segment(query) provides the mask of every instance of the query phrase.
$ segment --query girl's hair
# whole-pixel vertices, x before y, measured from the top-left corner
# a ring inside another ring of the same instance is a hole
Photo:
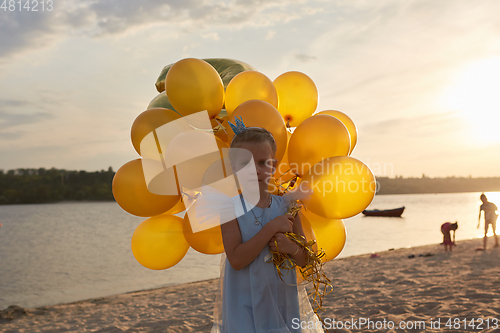
[[[277,146],[273,136],[269,131],[263,128],[255,127],[249,127],[244,131],[234,136],[234,137],[231,143],[231,148],[237,147],[240,143],[256,143],[267,142],[270,144],[273,154],[276,154]]]
[[[450,227],[451,230],[457,230],[458,228],[458,223],[456,222],[454,223],[452,223]]]

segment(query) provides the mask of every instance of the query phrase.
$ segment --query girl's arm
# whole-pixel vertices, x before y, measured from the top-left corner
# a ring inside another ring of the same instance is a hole
[[[294,242],[289,239],[282,233],[279,233],[274,236],[269,243],[270,249],[273,251],[280,250],[278,251],[282,253],[289,254],[294,259],[298,266],[303,267],[307,264],[306,254],[302,248]],[[293,233],[304,236],[305,237],[299,215],[298,214],[295,218],[293,225]],[[279,245],[276,248],[276,242]]]
[[[291,232],[294,219],[291,215],[282,215],[284,216],[279,216],[265,224],[259,232],[249,240],[242,243],[241,233],[236,219],[221,225],[222,237],[225,251],[229,262],[235,270],[239,270],[249,265],[260,253],[265,246],[267,246],[272,237],[277,233]]]
[[[307,261],[306,254],[303,250],[302,247],[298,247],[300,248],[296,254],[292,254],[292,258],[294,259],[298,266],[303,267],[307,264]],[[300,218],[300,217],[297,213],[297,215],[294,221],[293,232],[296,234],[301,235],[305,237]],[[306,241],[308,241],[307,238]]]

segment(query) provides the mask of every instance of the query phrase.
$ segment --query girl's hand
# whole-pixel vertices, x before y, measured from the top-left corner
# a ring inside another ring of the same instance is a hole
[[[305,183],[301,183],[299,186],[289,191],[285,194],[283,196],[284,199],[289,202],[293,202],[299,200],[303,201],[307,201],[311,196],[313,192],[309,185]]]
[[[292,241],[282,233],[277,233],[271,240],[269,243],[270,250],[273,251],[278,251],[278,249],[280,253],[287,254],[296,254],[299,247],[296,243]]]
[[[270,227],[274,230],[273,234],[280,233],[293,232],[293,227],[294,217],[290,215],[286,214],[288,215],[282,215],[275,218],[267,223],[266,225],[270,225]]]

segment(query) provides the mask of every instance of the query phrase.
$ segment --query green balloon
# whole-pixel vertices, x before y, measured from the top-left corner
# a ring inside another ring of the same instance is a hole
[[[165,108],[174,111],[179,114],[173,107],[170,102],[165,92],[161,92],[151,101],[147,107],[147,109],[158,108]]]

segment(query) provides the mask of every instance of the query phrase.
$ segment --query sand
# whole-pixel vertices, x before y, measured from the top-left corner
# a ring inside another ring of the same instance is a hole
[[[324,298],[325,311],[321,314],[330,332],[447,332],[500,332],[500,248],[489,248],[485,251],[476,251],[483,244],[481,239],[458,242],[453,251],[445,253],[442,246],[434,245],[383,252],[377,257],[365,255],[334,260],[325,265],[325,272],[333,281],[335,291]],[[0,312],[0,332],[211,332],[213,303],[219,280],[211,280],[119,295],[65,304],[29,309],[12,307]],[[494,245],[491,238],[488,245]]]

